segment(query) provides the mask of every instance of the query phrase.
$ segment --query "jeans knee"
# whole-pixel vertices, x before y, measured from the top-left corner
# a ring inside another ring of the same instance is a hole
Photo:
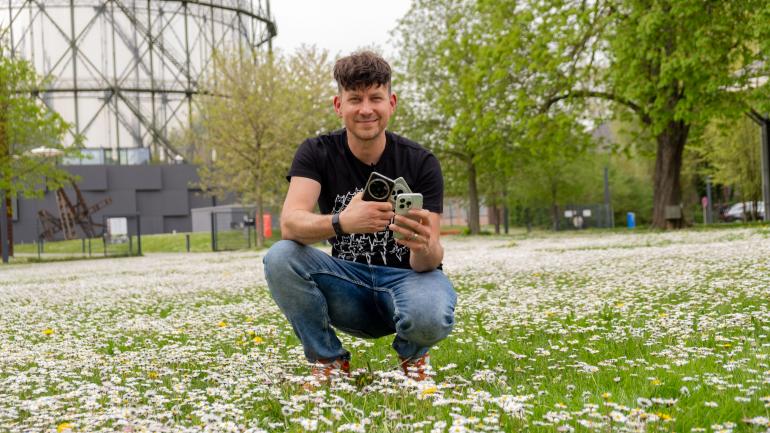
[[[304,246],[294,241],[288,240],[281,240],[271,246],[270,248],[263,258],[263,262],[266,276],[269,278],[270,274],[278,273],[282,269],[288,268],[292,258],[295,258]]]
[[[403,338],[411,342],[421,346],[431,346],[447,337],[453,328],[454,324],[454,307],[447,307],[445,308],[433,308],[432,311],[422,311],[411,314],[407,314],[401,315],[396,325],[398,334]]]

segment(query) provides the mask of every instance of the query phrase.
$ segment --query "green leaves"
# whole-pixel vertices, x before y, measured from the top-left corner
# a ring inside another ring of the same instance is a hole
[[[207,151],[202,153],[202,166],[199,171],[202,187],[223,196],[234,192],[244,204],[256,203],[260,214],[263,206],[280,206],[287,185],[285,177],[297,146],[306,138],[335,128],[339,125],[330,106],[335,90],[332,79],[331,63],[327,52],[310,47],[302,47],[289,57],[279,52],[248,51],[220,53],[215,59],[205,86],[210,96],[199,103],[197,135]]]
[[[770,63],[765,55],[770,49],[770,4],[763,0],[731,1],[673,0],[602,0],[591,2],[579,0],[425,0],[416,2],[395,33],[401,37],[404,79],[411,84],[408,97],[417,100],[423,109],[414,113],[422,118],[410,132],[440,154],[474,161],[479,167],[480,179],[492,171],[514,173],[533,164],[551,165],[556,161],[577,160],[587,148],[586,125],[611,117],[640,124],[670,154],[681,154],[688,139],[713,118],[744,113],[749,107],[770,111],[770,88],[766,78],[770,73]],[[656,222],[661,224],[663,206],[681,203],[679,179],[682,164],[676,158],[660,162],[656,175],[655,206]]]
[[[63,156],[78,155],[77,146],[65,148],[61,141],[70,128],[69,124],[35,97],[35,93],[40,87],[39,79],[33,67],[29,62],[10,56],[4,44],[0,41],[0,187],[10,196],[21,194],[28,197],[41,196],[45,190],[43,186],[54,189],[67,181],[68,173],[56,167],[57,158],[46,158],[33,154],[31,150],[40,146],[58,150]]]

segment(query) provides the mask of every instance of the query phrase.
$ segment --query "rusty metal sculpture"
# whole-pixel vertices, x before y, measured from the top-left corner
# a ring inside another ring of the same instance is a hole
[[[105,198],[90,207],[86,204],[82,194],[78,186],[71,180],[72,188],[73,186],[78,201],[73,205],[63,188],[57,189],[56,194],[58,208],[60,217],[56,217],[46,210],[39,210],[38,215],[43,230],[39,237],[48,241],[54,240],[54,235],[60,231],[63,233],[64,239],[69,240],[76,238],[75,225],[79,225],[86,237],[91,238],[96,237],[96,227],[103,227],[103,224],[95,223],[92,218],[93,214],[111,203],[111,197]]]

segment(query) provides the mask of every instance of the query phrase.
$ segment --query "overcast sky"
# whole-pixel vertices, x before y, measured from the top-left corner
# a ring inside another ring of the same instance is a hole
[[[270,5],[272,14],[278,29],[278,35],[273,41],[273,45],[289,53],[303,43],[314,44],[320,48],[327,48],[333,56],[339,53],[345,55],[361,47],[375,45],[381,47],[385,56],[393,55],[398,51],[390,42],[390,31],[396,26],[397,20],[406,13],[410,5],[410,0],[271,0]]]

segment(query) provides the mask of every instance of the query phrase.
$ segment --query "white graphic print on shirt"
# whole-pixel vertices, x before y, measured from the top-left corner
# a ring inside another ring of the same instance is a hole
[[[389,253],[393,255],[400,261],[408,252],[408,248],[400,245],[395,242],[392,231],[388,230],[384,230],[379,232],[363,234],[359,233],[336,236],[337,242],[336,246],[338,253],[338,257],[345,260],[356,261],[361,257],[365,257],[367,265],[372,263],[372,257],[379,255],[383,264],[387,265],[387,256]],[[363,189],[357,189],[342,195],[337,195],[335,201],[332,213],[338,213],[345,209],[352,199],[355,194],[363,191]]]

